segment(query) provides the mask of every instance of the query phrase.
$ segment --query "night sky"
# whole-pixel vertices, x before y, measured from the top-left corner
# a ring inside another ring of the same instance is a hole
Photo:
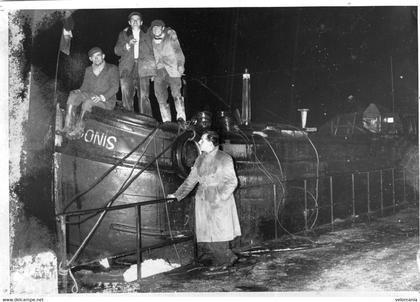
[[[103,47],[108,62],[118,64],[118,57],[112,53],[119,31],[127,26],[127,16],[132,10],[142,11],[146,27],[156,18],[164,20],[168,26],[176,30],[186,58],[186,94],[187,118],[199,110],[233,110],[241,107],[242,73],[247,67],[251,75],[252,120],[256,122],[276,122],[298,124],[298,108],[310,108],[309,126],[317,126],[337,114],[362,109],[372,102],[382,105],[392,110],[392,83],[394,87],[394,110],[402,113],[417,112],[418,76],[417,7],[318,7],[284,8],[280,7],[260,8],[251,8],[102,9],[96,10],[75,10],[73,14],[75,25],[70,56],[61,55],[60,64],[60,89],[67,91],[78,88],[81,84],[84,68],[88,65],[87,50],[94,46]],[[42,55],[36,50],[32,59],[33,64],[41,66],[48,76],[54,77],[58,43],[62,26],[59,22],[33,40],[34,50],[43,48]]]

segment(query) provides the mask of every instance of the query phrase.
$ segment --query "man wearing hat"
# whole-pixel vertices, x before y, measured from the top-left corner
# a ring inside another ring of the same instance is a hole
[[[92,65],[86,68],[82,85],[79,89],[71,91],[67,101],[67,106],[65,122],[65,126],[63,131],[69,139],[82,137],[84,129],[84,118],[86,112],[91,112],[92,107],[98,107],[109,110],[113,110],[116,102],[116,96],[119,86],[119,78],[117,66],[105,62],[105,55],[100,47],[94,47],[88,51],[89,60],[92,62]],[[75,119],[77,107],[82,104],[81,113],[75,126]]]
[[[138,12],[131,12],[128,17],[128,22],[129,26],[119,33],[118,39],[114,49],[115,55],[120,56],[119,67],[123,107],[127,110],[134,111],[134,98],[136,91],[139,102],[139,112],[146,115],[152,116],[152,111],[149,98],[150,79],[156,74],[156,66],[153,54],[151,37],[141,30],[142,20],[142,15]]]
[[[184,100],[181,94],[182,83],[181,78],[184,72],[184,68],[185,58],[175,31],[169,27],[165,27],[165,23],[161,20],[154,20],[151,24],[149,32],[153,39],[152,41],[154,57],[156,62],[157,71],[154,80],[154,86],[155,94],[157,98],[163,122],[171,122],[171,114],[170,107],[168,103],[168,87],[170,87],[172,96],[174,100],[175,106],[177,113],[177,120],[180,122],[185,122],[186,120]]]

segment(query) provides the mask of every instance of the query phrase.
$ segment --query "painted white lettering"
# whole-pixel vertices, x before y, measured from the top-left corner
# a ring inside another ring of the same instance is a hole
[[[84,138],[85,141],[89,143],[92,142],[94,135],[94,131],[92,129],[88,129],[85,133]]]
[[[104,133],[100,134],[99,132],[95,132],[95,134],[93,142],[94,143],[98,144],[100,147],[102,144],[102,142],[104,138]]]
[[[117,140],[118,139],[114,136],[111,136],[107,138],[107,143],[106,148],[109,150],[111,150],[115,148],[114,142],[115,144]]]

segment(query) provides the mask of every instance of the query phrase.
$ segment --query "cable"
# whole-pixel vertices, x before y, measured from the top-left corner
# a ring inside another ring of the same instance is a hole
[[[73,281],[73,285],[71,288],[72,293],[78,293],[79,290],[77,282],[70,268],[64,269],[62,267],[62,263],[60,260],[58,272],[60,276],[66,276],[68,273]],[[66,288],[65,290],[67,290]]]
[[[157,131],[158,127],[155,127],[138,145],[122,158],[120,159],[99,178],[99,179],[89,186],[89,188],[82,192],[74,196],[65,207],[63,211],[64,212],[69,208],[71,204],[72,204],[79,198],[90,191],[91,190],[103,180],[108,175],[121,163],[130,156],[139,148],[143,145],[145,141]],[[67,202],[63,202],[64,205]]]
[[[293,237],[296,238],[302,238],[309,241],[314,244],[316,243],[312,241],[312,240],[306,237],[301,236],[293,234],[286,229],[281,223],[278,217],[278,213],[282,204],[284,204],[285,194],[285,189],[283,184],[284,180],[284,175],[280,161],[274,149],[271,144],[264,136],[259,133],[254,131],[253,134],[259,135],[267,143],[274,155],[278,163],[281,174],[283,180],[279,179],[274,173],[274,175],[277,179],[283,191],[282,198],[278,204],[278,208],[275,209],[274,217],[279,226],[287,233]],[[261,165],[264,166],[263,164],[258,158],[256,154],[256,147],[255,140],[252,141],[254,141],[255,151],[255,156],[258,161],[261,162]],[[266,169],[265,166],[264,169]]]
[[[167,196],[165,191],[161,175],[159,166],[159,162],[157,158],[156,161],[156,165],[160,183],[162,191],[164,198]],[[171,225],[169,217],[169,214],[167,202],[165,202],[165,207],[167,220],[168,224],[168,228],[171,240],[173,241],[173,237]],[[180,255],[179,254],[175,244],[172,244],[172,247],[173,245],[175,251],[178,258],[179,263],[182,264]],[[154,147],[155,153],[155,158],[156,156],[156,150],[157,146],[156,143],[156,139],[154,139],[154,141],[155,149]]]
[[[147,137],[147,138],[151,138],[147,143],[143,151],[137,160],[133,165],[131,169],[130,174],[126,178],[122,184],[117,192],[121,192],[120,191],[130,178],[131,177],[133,173],[135,168],[139,162],[140,160],[144,155],[150,143],[152,138],[156,135],[156,130],[155,132],[154,130],[152,135]],[[72,225],[79,224],[79,225],[101,213],[101,211],[98,211],[94,213],[82,220],[77,222],[68,222],[69,225]]]

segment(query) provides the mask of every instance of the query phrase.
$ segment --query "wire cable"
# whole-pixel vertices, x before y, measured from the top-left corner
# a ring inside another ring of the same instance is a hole
[[[141,159],[144,155],[147,150],[149,145],[156,134],[156,130],[155,132],[154,130],[153,135],[147,137],[147,138],[151,138],[146,144],[146,145],[144,149],[139,157],[133,165],[131,169],[129,174],[124,181],[117,192],[118,192],[121,190],[131,177],[136,167]],[[98,211],[94,213],[82,220],[77,222],[68,222],[69,225],[72,225],[79,224],[79,225],[101,213],[101,211]]]
[[[160,169],[159,166],[159,162],[157,158],[156,160],[156,166],[159,178],[160,184],[164,198],[167,196],[165,190],[161,175]],[[168,228],[171,240],[173,241],[173,236],[170,219],[169,216],[169,212],[167,202],[165,202],[165,208],[168,225]],[[179,263],[182,264],[181,258],[179,254],[175,244],[173,242],[172,246],[173,246],[177,256]],[[155,149],[154,147],[155,153],[155,157],[157,156],[156,151],[157,147],[156,143],[156,139],[154,139],[154,143]]]
[[[84,195],[90,191],[97,185],[105,179],[105,177],[111,173],[115,168],[130,156],[145,143],[147,139],[151,136],[155,134],[159,127],[155,127],[140,143],[127,154],[122,158],[120,159],[100,177],[84,191],[79,193],[73,197],[71,199],[67,205],[65,207],[63,211],[64,212],[69,208],[71,204],[73,204],[76,200]],[[63,202],[64,205],[67,202]]]

